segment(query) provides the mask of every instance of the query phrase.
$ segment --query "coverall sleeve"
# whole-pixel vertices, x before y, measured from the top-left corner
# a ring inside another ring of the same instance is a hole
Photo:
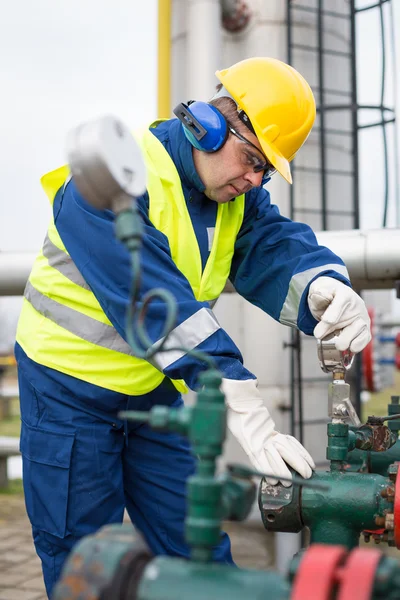
[[[276,206],[271,204],[269,194],[263,187],[251,191],[246,198],[246,208],[243,223],[236,242],[230,277],[232,283],[239,294],[283,324],[298,328],[310,336],[317,323],[309,310],[307,300],[308,290],[312,281],[320,276],[331,276],[351,286],[347,270],[342,260],[328,248],[318,245],[315,235],[309,226],[291,220],[282,216]]]
[[[93,292],[108,318],[121,336],[127,341],[126,330],[126,315],[132,283],[130,255],[121,242],[116,238],[114,230],[114,214],[110,211],[100,211],[93,208],[81,197],[72,178],[63,192],[59,190],[54,203],[54,214],[55,224],[69,254]],[[213,357],[224,377],[235,379],[255,378],[243,365],[241,353],[230,337],[219,325],[207,302],[198,302],[195,298],[189,282],[176,266],[171,257],[168,240],[165,235],[155,228],[148,217],[147,195],[138,200],[138,207],[143,223],[143,243],[140,256],[141,266],[140,298],[155,287],[163,287],[173,295],[177,303],[177,321],[168,341],[168,345],[203,350]],[[195,389],[199,371],[206,369],[205,364],[183,350],[158,353],[152,360],[157,368],[170,378],[184,380],[190,388]],[[166,315],[166,306],[161,300],[154,300],[147,310],[145,325],[151,339],[155,344],[162,336]]]

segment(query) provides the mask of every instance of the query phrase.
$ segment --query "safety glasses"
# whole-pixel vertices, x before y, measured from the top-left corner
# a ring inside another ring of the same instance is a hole
[[[251,142],[234,128],[231,123],[228,122],[228,128],[231,133],[241,141],[255,150],[256,153],[250,151],[246,153],[246,163],[248,166],[252,166],[254,172],[256,173],[263,172],[262,185],[276,172],[276,169],[268,160],[263,154],[260,149]]]

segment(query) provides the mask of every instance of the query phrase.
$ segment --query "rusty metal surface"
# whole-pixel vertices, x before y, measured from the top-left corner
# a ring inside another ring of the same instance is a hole
[[[77,544],[65,565],[62,576],[53,591],[52,600],[68,600],[72,599],[87,600],[123,600],[126,591],[134,588],[134,580],[136,575],[138,580],[145,565],[152,559],[152,555],[140,534],[134,528],[130,523],[122,525],[110,525],[102,528],[96,534],[87,536]]]
[[[390,429],[385,424],[373,424],[367,423],[359,428],[356,433],[357,438],[356,441],[356,447],[362,450],[370,450],[376,452],[384,452],[393,446],[396,441],[396,437]]]

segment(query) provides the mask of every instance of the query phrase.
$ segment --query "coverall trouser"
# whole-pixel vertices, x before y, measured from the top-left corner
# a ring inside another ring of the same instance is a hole
[[[17,345],[16,352],[18,364],[22,424],[21,431],[21,450],[23,462],[23,479],[27,512],[31,522],[36,550],[41,560],[47,593],[49,597],[69,552],[78,540],[107,524],[122,522],[125,507],[133,524],[141,531],[154,554],[164,554],[189,557],[189,550],[184,541],[184,518],[186,510],[185,482],[194,471],[195,461],[187,441],[179,435],[152,431],[146,424],[128,424],[118,420],[116,416],[119,410],[149,410],[155,403],[180,407],[184,402],[170,382],[163,384],[152,393],[138,397],[118,395],[120,405],[109,406],[106,391],[100,389],[98,400],[74,396],[71,391],[51,377],[52,370],[41,367],[29,359]],[[233,564],[228,536],[224,533],[214,553],[215,560]],[[82,383],[83,394],[88,384]]]

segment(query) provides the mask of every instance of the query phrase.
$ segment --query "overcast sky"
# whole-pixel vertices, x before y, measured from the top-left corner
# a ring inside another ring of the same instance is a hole
[[[0,250],[38,250],[41,245],[50,213],[48,201],[41,190],[39,179],[42,174],[65,163],[65,134],[80,122],[107,113],[116,114],[133,128],[156,117],[156,75],[157,1],[117,0],[102,2],[95,0],[13,0],[2,5],[0,24],[0,71],[1,75],[0,150],[1,197],[0,204]]]
[[[1,178],[0,221],[0,250],[37,251],[41,246],[50,212],[49,205],[39,183],[41,175],[65,162],[65,140],[67,132],[82,121],[107,113],[118,115],[132,128],[156,118],[156,75],[157,0],[115,0],[111,3],[92,0],[14,0],[4,4],[1,16],[0,35],[1,110],[0,115],[0,174]],[[377,9],[359,15],[359,71],[360,102],[379,102],[380,64],[379,22]],[[378,227],[382,211],[382,148],[380,132],[366,131],[360,145],[362,166],[361,189],[365,202],[370,208],[367,216],[365,210],[362,226]],[[400,0],[394,0],[397,38],[400,32]],[[389,75],[387,101],[391,103],[393,92],[392,79]],[[390,52],[387,59],[390,69]]]

